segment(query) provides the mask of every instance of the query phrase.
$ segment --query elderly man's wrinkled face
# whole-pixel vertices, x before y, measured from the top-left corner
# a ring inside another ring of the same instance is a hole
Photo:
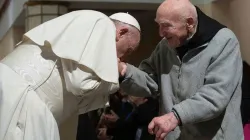
[[[117,57],[120,58],[121,61],[126,62],[128,56],[134,51],[135,51],[139,44],[140,40],[140,34],[139,30],[135,29],[131,29],[124,27],[119,28],[119,27],[117,28],[116,39],[117,53]],[[133,28],[132,26],[131,28]]]
[[[189,31],[188,33],[187,23],[182,19],[175,16],[171,15],[164,11],[158,9],[155,20],[159,26],[159,34],[160,36],[165,38],[166,39],[169,46],[170,47],[175,48],[180,46],[187,40]]]

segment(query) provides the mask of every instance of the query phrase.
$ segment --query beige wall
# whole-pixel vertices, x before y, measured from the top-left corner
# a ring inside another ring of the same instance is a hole
[[[12,27],[7,33],[4,37],[0,42],[0,60],[4,57],[14,49],[15,45],[16,44],[20,41],[24,32],[24,27]]]
[[[215,19],[224,24],[234,31],[234,32],[238,38],[241,46],[241,50],[243,59],[247,61],[250,65],[250,15],[250,0],[218,0],[218,1],[211,3],[213,4],[201,5],[199,6],[205,13]]]
[[[224,24],[234,31],[238,38],[240,42],[243,59],[250,63],[250,55],[247,53],[250,53],[250,0],[219,0],[211,4],[202,5],[198,5],[205,13],[215,19]],[[157,43],[160,39],[158,33],[157,25],[154,23],[155,11],[131,11],[130,13],[140,20],[139,21],[142,27],[142,41],[139,48],[131,57],[130,62],[136,65],[138,65],[142,59],[144,59],[149,56],[151,52],[155,47]],[[0,59],[13,50],[14,45],[21,39],[22,32],[23,34],[25,30],[21,27],[14,27],[9,30],[5,37],[0,41]],[[115,10],[111,12],[116,12]]]
[[[241,46],[241,50],[243,59],[247,61],[250,65],[250,0],[219,0],[210,4],[200,5],[196,5],[209,16],[215,19],[229,28],[233,30],[233,31],[237,36]],[[145,13],[141,12],[142,13],[131,12],[139,21],[142,27],[142,41],[138,50],[134,53],[132,55],[129,62],[135,65],[137,65],[144,59],[148,57],[157,44],[160,39],[158,32],[158,28],[154,21],[155,15],[155,11],[145,11]],[[148,16],[142,16],[146,14]]]
[[[235,32],[238,37],[239,41],[240,41],[242,54],[244,59],[250,64],[250,25],[250,0],[231,0],[229,9],[234,32]]]

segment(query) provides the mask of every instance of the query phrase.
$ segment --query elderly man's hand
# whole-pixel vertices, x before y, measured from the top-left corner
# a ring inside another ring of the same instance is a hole
[[[121,61],[120,60],[118,57],[117,61],[118,59],[118,69],[120,76],[124,76],[126,72],[127,68],[127,67],[126,63],[125,63]]]
[[[148,130],[150,134],[155,134],[156,136],[156,140],[164,140],[164,139],[169,132],[173,130],[177,127],[179,123],[173,112],[172,112],[170,113],[169,113],[165,115],[159,117],[155,117],[150,123],[148,127]]]

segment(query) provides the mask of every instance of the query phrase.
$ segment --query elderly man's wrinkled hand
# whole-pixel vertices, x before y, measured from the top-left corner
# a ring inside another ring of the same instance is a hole
[[[154,133],[156,136],[156,140],[164,140],[164,139],[167,135],[167,134],[173,130],[177,127],[179,123],[173,112],[172,112],[170,113],[169,113],[165,115],[159,117],[155,117],[150,123],[148,127],[148,129],[149,133],[153,135]]]
[[[124,76],[126,72],[127,68],[127,67],[126,63],[125,63],[121,61],[120,60],[118,57],[117,61],[118,59],[118,68],[119,74],[120,76]]]

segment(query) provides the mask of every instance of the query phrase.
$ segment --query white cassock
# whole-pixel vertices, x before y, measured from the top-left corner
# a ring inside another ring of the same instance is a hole
[[[33,29],[25,34],[22,40],[14,51],[3,59],[0,63],[0,140],[60,140],[58,127],[73,114],[84,113],[104,106],[108,99],[108,95],[117,91],[119,85],[115,35],[116,37],[116,28],[112,21],[105,15],[99,12],[88,10],[81,10],[72,12],[47,22]]]

